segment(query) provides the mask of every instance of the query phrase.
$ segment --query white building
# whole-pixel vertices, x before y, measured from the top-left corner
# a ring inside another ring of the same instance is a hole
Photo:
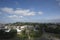
[[[28,30],[33,30],[35,28],[33,26],[29,25],[25,25],[21,26],[3,26],[3,29],[6,29],[5,32],[10,32],[11,29],[16,29],[17,30],[17,34],[20,34],[23,30],[27,29]]]

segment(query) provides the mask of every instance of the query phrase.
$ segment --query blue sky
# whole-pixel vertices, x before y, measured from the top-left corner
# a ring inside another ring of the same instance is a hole
[[[3,22],[8,23],[10,23],[13,22],[11,23],[16,22],[60,22],[60,0],[0,0],[0,22],[5,23]]]

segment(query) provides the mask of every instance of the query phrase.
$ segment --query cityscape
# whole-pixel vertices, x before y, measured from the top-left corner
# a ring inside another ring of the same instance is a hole
[[[60,0],[0,0],[0,40],[60,40]]]

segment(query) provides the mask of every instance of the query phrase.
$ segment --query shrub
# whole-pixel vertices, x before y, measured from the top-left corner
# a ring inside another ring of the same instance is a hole
[[[16,36],[17,35],[17,31],[15,30],[10,30],[10,32],[5,32],[4,30],[0,30],[0,38],[4,39],[8,38],[12,38]]]

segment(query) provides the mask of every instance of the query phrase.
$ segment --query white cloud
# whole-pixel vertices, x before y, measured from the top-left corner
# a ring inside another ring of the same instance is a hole
[[[42,15],[44,13],[40,11],[40,12],[37,13],[40,15]]]
[[[31,16],[35,15],[35,12],[33,12],[29,10],[15,10],[15,14],[18,14],[26,16]]]
[[[13,8],[9,8],[5,7],[6,8],[1,8],[1,10],[5,13],[14,14],[26,16],[34,16],[35,14],[35,12],[28,9],[16,9],[14,10]]]
[[[14,15],[12,15],[7,17],[11,18],[18,18],[18,16]]]
[[[7,17],[10,18],[14,18],[12,19],[21,18],[24,16],[13,15],[10,15],[10,16]]]
[[[13,13],[13,9],[11,8],[3,7],[5,8],[1,8],[0,7],[1,11],[8,13]]]
[[[30,16],[35,16],[36,15],[39,14],[39,15],[42,15],[44,13],[40,11],[36,12],[35,11],[31,11],[30,9],[21,9],[21,8],[16,8],[16,9],[13,9],[13,8],[8,8],[8,7],[0,8],[0,10],[2,13],[11,14],[6,16],[5,18],[7,17],[7,18],[13,19],[13,20],[23,19],[25,16],[29,16],[30,17]],[[38,13],[36,14],[36,13]]]

